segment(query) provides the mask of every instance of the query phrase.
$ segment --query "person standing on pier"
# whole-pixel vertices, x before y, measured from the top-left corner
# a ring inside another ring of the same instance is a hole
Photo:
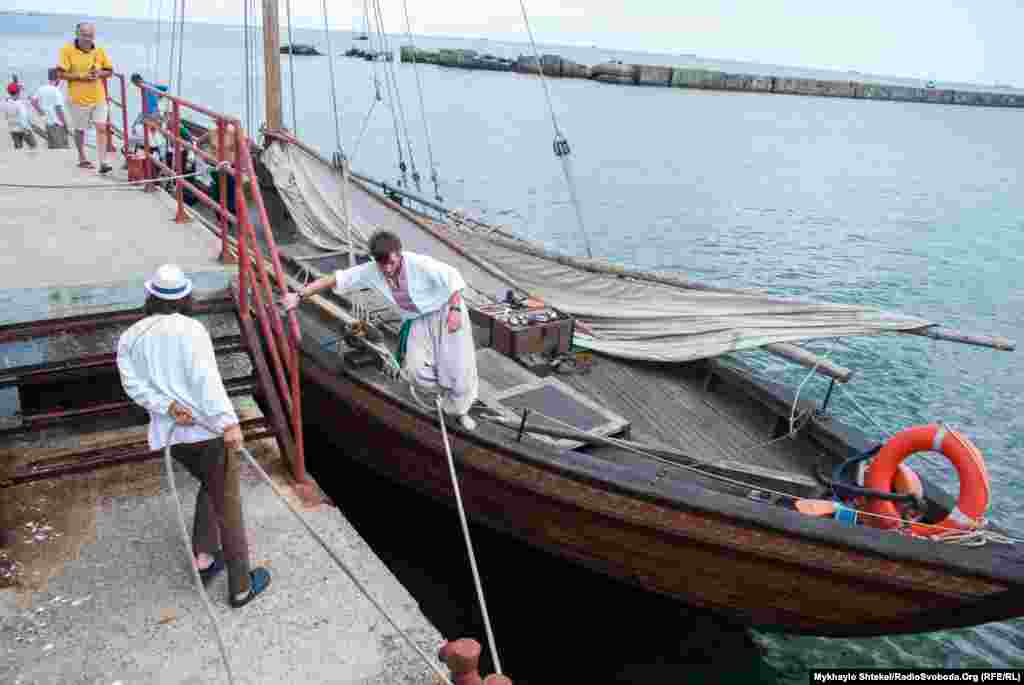
[[[150,417],[148,439],[151,450],[162,450],[170,443],[173,457],[200,481],[193,530],[193,558],[203,580],[208,582],[227,566],[231,606],[237,608],[245,605],[270,586],[270,572],[263,567],[251,568],[241,503],[237,453],[244,443],[238,419],[219,372],[210,334],[200,322],[189,316],[192,308],[192,283],[176,265],[167,264],[158,268],[153,278],[145,282],[147,316],[123,332],[117,345],[117,362],[124,391],[137,404],[148,410]],[[211,429],[223,434],[222,440]]]
[[[22,98],[22,89],[20,83],[13,83],[8,86],[8,98],[3,102],[2,110],[6,117],[9,130],[15,149],[21,149],[27,144],[30,149],[36,149],[36,143],[31,124],[31,114],[28,102]]]
[[[378,231],[367,242],[374,261],[344,269],[310,283],[299,292],[286,295],[282,303],[287,310],[295,308],[301,300],[330,287],[338,293],[353,289],[373,287],[399,309],[403,320],[401,339],[405,341],[401,362],[406,379],[432,391],[440,390],[443,394],[442,407],[446,413],[456,416],[464,429],[475,430],[476,422],[467,414],[478,395],[478,374],[470,321],[460,292],[467,286],[456,269],[431,257],[403,250],[399,237],[390,231]]]
[[[76,39],[62,48],[59,55],[58,68],[60,78],[67,81],[71,105],[70,109],[75,141],[79,156],[78,166],[82,168],[94,168],[85,155],[85,130],[94,125],[96,132],[96,146],[100,174],[107,174],[113,169],[106,161],[110,133],[108,123],[105,80],[113,74],[113,66],[104,49],[95,44],[96,27],[93,23],[83,22],[76,25]]]
[[[46,118],[47,143],[49,149],[67,149],[68,143],[67,122],[65,116],[65,108],[64,97],[59,88],[60,78],[58,70],[56,68],[48,70],[48,82],[38,88],[35,95],[31,99],[32,104],[38,113]]]

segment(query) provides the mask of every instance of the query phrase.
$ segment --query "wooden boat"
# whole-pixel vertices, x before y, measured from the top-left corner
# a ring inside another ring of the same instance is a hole
[[[594,352],[563,356],[567,375],[526,356],[514,360],[488,330],[475,326],[482,406],[473,412],[480,426],[471,433],[454,423],[447,425],[467,513],[474,520],[567,560],[681,602],[716,611],[761,629],[825,636],[866,636],[940,630],[1024,615],[1024,557],[1019,546],[999,544],[966,547],[801,513],[797,503],[830,498],[833,491],[818,477],[872,446],[866,436],[808,400],[797,400],[795,389],[760,379],[736,363],[707,358],[680,364],[629,360]],[[370,311],[382,346],[395,347],[399,321],[381,298],[366,291],[351,297],[319,296],[300,310],[306,422],[327,426],[341,453],[400,483],[445,503],[454,503],[437,411],[385,372],[364,338],[351,335],[357,317]],[[398,233],[406,248],[464,266],[473,289],[492,293],[506,284],[471,265],[474,259],[450,239],[452,228],[395,201],[410,194],[353,179],[349,193],[352,212]],[[313,247],[290,218],[286,198],[269,183],[273,174],[262,168],[276,242],[296,281],[320,276],[348,265],[348,252]],[[926,481],[925,496],[933,523],[954,508],[953,498]],[[273,143],[316,153],[286,134],[270,132]],[[812,365],[842,379],[846,371],[818,358]],[[641,280],[645,274],[625,270],[620,273]],[[478,310],[474,324],[488,322]]]
[[[472,297],[482,406],[474,412],[480,424],[472,433],[455,424],[447,426],[468,517],[571,562],[686,604],[711,609],[758,628],[821,636],[864,636],[920,632],[967,626],[1024,615],[1024,551],[1015,544],[957,545],[800,512],[798,502],[831,498],[834,486],[819,478],[872,447],[864,433],[828,414],[827,408],[798,398],[796,389],[758,378],[743,366],[708,357],[683,363],[661,363],[567,349],[559,332],[557,365],[530,351],[521,355],[509,341],[510,329],[524,340],[537,331],[533,324],[500,322],[491,308],[499,297]],[[365,292],[346,297],[321,295],[301,308],[303,407],[307,421],[327,426],[342,453],[412,489],[453,505],[444,440],[436,412],[384,369],[397,340],[397,317],[380,297]],[[288,186],[298,171],[274,176],[272,152],[297,152],[340,183],[342,202],[363,224],[387,227],[401,237],[404,247],[458,266],[476,294],[505,292],[513,283],[501,273],[508,265],[486,261],[459,240],[470,234],[505,243],[567,268],[670,289],[731,292],[602,263],[561,257],[460,215],[406,191],[349,175],[343,164],[331,163],[280,129],[280,114],[270,117],[261,170],[275,238],[295,285],[353,263],[357,250],[327,248],[308,232],[313,200]],[[950,496],[926,481],[919,506],[930,524],[957,510]],[[849,372],[791,345],[772,342],[767,347],[844,382]],[[951,333],[922,322],[912,333],[1013,349],[1012,342]],[[319,197],[321,218],[338,214],[338,192]],[[541,337],[574,321],[559,314],[557,320],[539,323]]]

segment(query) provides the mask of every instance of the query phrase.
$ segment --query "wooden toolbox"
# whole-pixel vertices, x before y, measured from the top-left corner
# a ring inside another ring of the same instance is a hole
[[[567,353],[571,345],[574,328],[574,321],[572,317],[547,307],[532,309],[513,309],[491,306],[487,306],[479,309],[471,309],[471,318],[476,325],[491,332],[491,347],[512,358],[533,353],[540,354],[550,354]]]

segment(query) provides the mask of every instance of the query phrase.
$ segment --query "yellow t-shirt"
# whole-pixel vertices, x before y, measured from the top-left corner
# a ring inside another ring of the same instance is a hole
[[[58,66],[70,75],[85,76],[94,66],[97,71],[105,69],[113,69],[112,64],[103,48],[95,46],[90,51],[82,51],[74,41],[61,48]],[[67,81],[69,96],[72,103],[79,106],[93,106],[104,102],[106,95],[102,79],[92,81],[78,80]]]

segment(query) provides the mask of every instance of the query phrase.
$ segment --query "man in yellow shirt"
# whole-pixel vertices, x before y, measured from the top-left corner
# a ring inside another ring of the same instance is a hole
[[[84,148],[85,131],[91,125],[95,126],[97,134],[97,152],[101,175],[110,172],[112,167],[105,163],[110,132],[107,125],[108,111],[106,96],[105,80],[113,74],[112,64],[103,48],[95,45],[95,24],[84,22],[76,26],[76,39],[61,49],[58,64],[60,78],[68,82],[71,122],[74,129],[74,137],[79,156],[79,168],[93,168],[92,163],[86,158]]]

